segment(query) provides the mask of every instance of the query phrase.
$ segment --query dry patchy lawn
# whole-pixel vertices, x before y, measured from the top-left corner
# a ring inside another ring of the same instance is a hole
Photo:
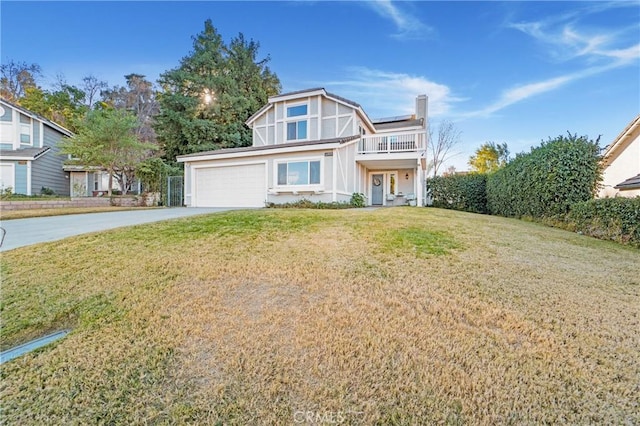
[[[346,424],[485,424],[592,423],[640,424],[640,251],[521,221],[433,209],[396,208],[375,210],[323,211],[269,210],[225,213],[115,230],[7,252],[2,255],[2,349],[52,330],[72,326],[73,332],[62,341],[2,365],[0,392],[4,424],[152,423],[157,424],[291,424],[298,421],[339,422]]]

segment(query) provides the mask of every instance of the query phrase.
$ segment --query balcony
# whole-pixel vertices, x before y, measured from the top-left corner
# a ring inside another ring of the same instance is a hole
[[[426,133],[422,131],[420,132],[405,132],[389,134],[368,135],[361,138],[358,145],[358,154],[376,154],[399,153],[409,153],[421,151],[426,148]]]

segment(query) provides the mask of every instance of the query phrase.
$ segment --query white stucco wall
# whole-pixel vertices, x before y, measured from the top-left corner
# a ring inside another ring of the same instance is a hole
[[[632,190],[620,191],[614,187],[625,180],[640,174],[640,124],[631,130],[628,136],[618,142],[619,144],[610,154],[605,156],[604,160],[605,168],[603,172],[603,185],[599,193],[600,198],[620,196],[635,196],[640,194],[640,191]],[[636,118],[636,122],[640,121]]]

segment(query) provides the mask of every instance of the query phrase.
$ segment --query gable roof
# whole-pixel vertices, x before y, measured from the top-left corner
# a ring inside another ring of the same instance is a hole
[[[0,98],[0,103],[4,104],[34,119],[42,122],[52,128],[67,136],[72,136],[73,134],[71,131],[56,123],[48,119],[25,108],[11,102],[3,98]]]
[[[48,151],[51,148],[47,146],[40,148],[24,148],[13,150],[0,149],[0,156],[5,160],[35,160]]]
[[[625,128],[605,149],[602,160],[605,166],[609,165],[609,160],[621,152],[627,147],[626,143],[632,140],[640,134],[640,115],[639,113]]]
[[[615,188],[621,190],[623,190],[640,189],[640,174],[625,180],[614,187]]]
[[[304,147],[316,145],[320,148],[324,145],[337,143],[342,144],[358,139],[360,135],[358,135],[347,137],[326,139],[313,141],[293,142],[280,144],[231,148],[207,151],[177,156],[177,161],[204,156],[213,156],[227,154],[256,152],[287,148]]]
[[[346,104],[355,109],[360,113],[371,130],[375,130],[373,123],[361,106],[361,105],[353,101],[326,91],[324,88],[310,88],[312,89],[307,89],[289,92],[269,97],[268,103],[247,119],[245,124],[250,127],[253,122],[261,115],[272,107],[274,103],[293,99],[319,95],[329,99],[332,99],[340,103]]]

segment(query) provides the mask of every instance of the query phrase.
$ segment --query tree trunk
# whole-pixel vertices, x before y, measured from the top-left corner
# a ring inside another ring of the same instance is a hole
[[[108,173],[109,171],[108,189],[108,196],[110,197],[112,196],[112,192],[113,174],[113,168],[109,168]]]

